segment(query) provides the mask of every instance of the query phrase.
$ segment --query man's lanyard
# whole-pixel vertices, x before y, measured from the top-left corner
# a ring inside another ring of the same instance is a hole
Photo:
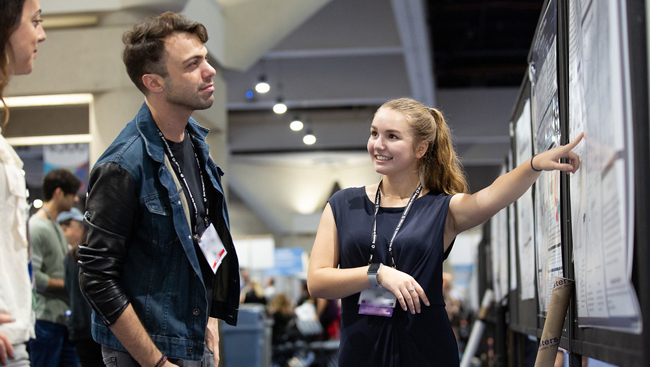
[[[389,243],[389,247],[388,252],[392,262],[392,267],[396,269],[396,264],[394,260],[392,249],[393,242],[405,219],[408,214],[413,203],[420,193],[422,188],[421,183],[419,185],[411,197],[407,205],[395,230]],[[376,246],[377,228],[377,216],[380,206],[380,191],[381,183],[380,181],[377,191],[375,199],[375,207],[373,219],[373,225],[371,245],[370,252],[370,256],[368,264],[372,263],[373,258]]]
[[[172,162],[174,163],[177,169],[177,173],[182,180],[187,191],[187,193],[193,205],[195,212],[195,221],[193,239],[198,243],[200,239],[198,232],[198,225],[199,215],[197,206],[188,183],[182,171],[179,163],[173,153],[167,141],[162,132],[158,129],[159,134],[164,144],[167,153]],[[207,215],[203,218],[206,229],[209,224],[208,215],[209,217],[209,210],[203,176],[200,163],[193,144],[190,134],[185,129],[186,138],[191,140],[190,141],[198,168],[201,183],[204,207]]]

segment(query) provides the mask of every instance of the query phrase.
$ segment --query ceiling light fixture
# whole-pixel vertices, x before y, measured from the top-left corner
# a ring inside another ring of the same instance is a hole
[[[270,85],[266,82],[266,78],[264,75],[260,75],[258,82],[255,87],[255,90],[259,93],[263,94],[269,92],[270,90]]]
[[[303,143],[307,145],[312,145],[316,142],[316,138],[314,134],[313,134],[309,129],[303,138]]]
[[[293,131],[299,131],[303,129],[304,125],[302,121],[300,121],[299,117],[296,115],[293,120],[290,124],[290,129]]]
[[[273,107],[273,111],[277,114],[282,114],[286,112],[287,111],[287,107],[285,103],[284,105],[282,98],[278,98],[276,103]]]
[[[79,94],[42,95],[41,95],[10,97],[5,97],[4,100],[8,107],[36,107],[47,106],[70,105],[80,105],[93,103],[94,98],[92,93],[81,93]]]

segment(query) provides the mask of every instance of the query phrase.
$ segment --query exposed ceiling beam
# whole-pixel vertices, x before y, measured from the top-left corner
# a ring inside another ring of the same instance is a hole
[[[386,102],[386,98],[357,98],[333,99],[307,100],[286,100],[282,102],[290,109],[305,108],[323,108],[336,107],[341,108],[359,106],[379,106]],[[254,102],[230,102],[227,106],[229,111],[263,110],[271,110],[276,101],[256,101]]]
[[[271,51],[266,53],[261,59],[282,59],[305,58],[341,57],[372,56],[398,55],[403,53],[403,47],[375,47],[373,48],[347,48],[325,49],[292,50]]]
[[[434,79],[431,60],[432,56],[432,52],[428,36],[429,31],[426,25],[424,4],[422,0],[391,0],[401,41],[404,49],[404,55],[407,68],[408,77],[413,94],[413,98],[428,106],[435,106],[434,83]]]

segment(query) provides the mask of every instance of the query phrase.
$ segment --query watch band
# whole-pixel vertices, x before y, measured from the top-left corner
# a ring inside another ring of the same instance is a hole
[[[380,285],[379,281],[378,283],[377,277],[378,273],[382,266],[382,263],[373,263],[371,264],[370,264],[368,269],[367,272],[369,281],[373,286]]]

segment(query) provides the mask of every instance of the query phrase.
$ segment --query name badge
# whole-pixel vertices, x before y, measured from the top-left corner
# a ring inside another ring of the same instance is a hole
[[[396,298],[394,294],[380,285],[374,285],[360,292],[359,301],[359,314],[379,316],[387,317],[391,317],[396,304]]]
[[[217,271],[223,260],[227,254],[227,252],[217,232],[212,223],[204,232],[199,243],[198,244],[212,271],[216,274]]]

